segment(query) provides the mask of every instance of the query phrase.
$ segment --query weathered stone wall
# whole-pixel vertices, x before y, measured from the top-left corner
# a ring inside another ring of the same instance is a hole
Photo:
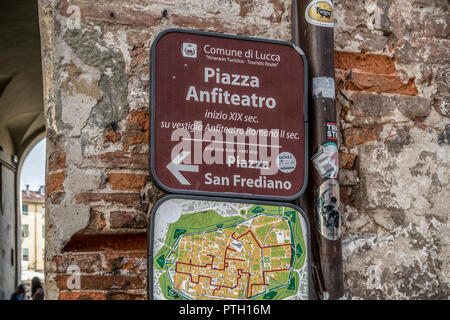
[[[47,127],[47,186],[46,291],[49,299],[146,299],[147,275],[146,252],[147,211],[162,194],[153,186],[148,175],[149,83],[149,50],[155,34],[171,26],[290,41],[291,25],[291,5],[289,0],[137,1],[40,0],[40,11]],[[336,67],[338,107],[341,118],[341,181],[345,226],[344,239],[345,279],[348,298],[404,298],[447,297],[449,284],[449,224],[444,200],[448,197],[450,125],[448,106],[448,64],[449,54],[447,1],[341,1],[335,1],[336,21]],[[72,274],[78,267],[81,276],[79,286]]]
[[[449,182],[450,164],[450,97],[449,93],[450,75],[449,70],[450,48],[449,34],[450,28],[449,2],[410,0],[379,1],[337,1],[336,12],[337,26],[335,30],[337,94],[341,128],[341,170],[339,178],[345,223],[344,243],[344,276],[348,296],[352,298],[379,299],[446,298],[450,297],[450,237],[448,201],[450,194]]]

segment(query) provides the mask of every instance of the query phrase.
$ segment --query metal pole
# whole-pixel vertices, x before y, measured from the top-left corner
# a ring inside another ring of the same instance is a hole
[[[292,0],[293,16],[292,41],[304,51],[308,59],[309,87],[309,101],[310,145],[309,181],[307,190],[304,195],[299,201],[299,205],[306,211],[311,222],[312,240],[312,272],[314,289],[317,299],[338,299],[344,296],[342,264],[341,231],[341,222],[339,188],[337,180],[338,169],[337,128],[337,120],[335,98],[334,71],[333,4],[331,0]]]

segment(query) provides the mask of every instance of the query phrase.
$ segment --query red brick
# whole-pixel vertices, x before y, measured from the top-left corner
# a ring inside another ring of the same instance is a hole
[[[240,7],[240,11],[239,15],[242,17],[245,17],[250,11],[254,9],[255,5],[256,4],[252,1],[240,1],[236,2],[239,3]]]
[[[171,14],[172,22],[176,26],[190,29],[205,30],[213,30],[219,33],[232,33],[238,35],[243,35],[256,34],[261,31],[262,27],[255,24],[248,23],[234,26],[229,24],[224,24],[220,18],[212,17],[204,18],[197,16],[194,20],[191,15],[187,15]]]
[[[88,252],[111,251],[138,252],[147,252],[147,233],[132,233],[110,234],[90,234],[76,233],[69,241],[62,250],[64,252]]]
[[[81,14],[81,18],[85,20],[90,20],[107,22],[116,24],[131,25],[146,27],[155,26],[160,23],[161,15],[158,13],[138,9],[138,10],[128,6],[124,6],[106,2],[98,3],[95,2],[91,3],[76,2],[80,8]],[[64,1],[61,7],[60,13],[63,17],[72,15],[66,11],[71,2],[68,1]]]
[[[144,131],[148,131],[149,127],[149,112],[146,110],[134,110],[130,112],[129,117],[127,123],[127,129],[138,129]]]
[[[99,231],[104,229],[106,226],[106,220],[103,212],[98,211],[91,208],[90,211],[90,219],[88,229],[93,230]]]
[[[148,170],[149,166],[149,153],[123,152],[107,152],[100,154],[96,155],[88,156],[86,165],[94,165],[98,168],[110,168],[119,169],[123,168],[128,169],[135,169]]]
[[[130,75],[135,75],[139,76],[144,73],[148,73],[150,70],[150,56],[149,58],[150,50],[147,45],[152,42],[151,41],[152,34],[143,30],[129,30],[127,33],[127,40],[130,50],[129,49],[130,61]],[[140,82],[140,86],[144,84],[144,82]],[[146,90],[143,92],[147,92]]]
[[[282,16],[285,12],[285,3],[281,0],[269,0],[273,7],[273,13],[270,18],[270,21],[275,22],[281,22],[282,18]]]
[[[106,134],[104,136],[104,141],[107,142],[112,142],[114,143],[120,140],[121,136],[121,134],[120,133],[113,130],[111,130]]]
[[[370,141],[377,140],[378,136],[378,132],[381,130],[381,126],[377,127],[365,127],[361,128],[355,127],[351,127],[344,130],[343,138],[345,147],[350,148],[364,143]]]
[[[126,151],[128,150],[130,145],[134,145],[138,144],[147,145],[149,144],[149,137],[148,132],[149,131],[145,132],[138,130],[131,130],[127,131],[123,131],[123,150]]]
[[[335,69],[352,70],[358,70],[371,73],[382,74],[393,74],[395,71],[395,66],[393,58],[384,55],[368,54],[337,51],[335,53]]]
[[[148,145],[149,139],[149,112],[146,110],[132,110],[129,115],[126,126],[126,130],[122,132],[123,137],[123,150],[127,150],[130,145],[141,144]]]
[[[80,275],[80,284],[81,290],[105,290],[116,289],[127,290],[146,289],[146,276],[130,276],[116,275],[112,276],[106,275]],[[60,290],[67,290],[67,281],[70,275],[56,275],[55,279],[57,286]]]
[[[96,272],[100,270],[102,266],[101,258],[98,253],[84,253],[80,254],[74,253],[65,254],[54,256],[52,260],[56,263],[56,269],[58,273],[66,273],[69,266],[74,264],[80,268],[80,272],[87,273],[92,273]]]
[[[130,59],[131,57],[130,65],[130,69],[134,71],[135,74],[144,73],[144,72],[148,73],[150,71],[149,60],[149,49],[144,46],[144,44],[140,44],[137,46],[133,46],[132,50],[130,52]]]
[[[134,271],[134,274],[147,273],[146,264],[147,266],[147,256],[145,252],[137,253],[111,252],[104,253],[105,261],[105,267],[104,271],[110,273],[115,271],[120,270]]]
[[[104,292],[100,292],[78,291],[60,291],[58,298],[60,300],[107,300],[107,296]]]
[[[339,153],[339,158],[340,156],[339,162],[340,168],[346,169],[350,170],[353,169],[355,160],[356,159],[356,155],[348,153]]]
[[[120,173],[109,173],[108,176],[110,186],[112,190],[138,191],[142,189],[145,185],[147,183],[148,175],[146,174],[121,173]]]
[[[353,72],[351,77],[346,83],[345,88],[350,90],[357,91],[364,91],[382,93],[394,93],[408,95],[417,95],[418,92],[413,79],[406,79],[400,76],[392,75],[384,75],[365,73]]]
[[[140,229],[147,227],[147,218],[145,214],[137,212],[114,211],[110,213],[110,228],[115,229],[121,228]]]
[[[47,175],[46,180],[46,191],[48,195],[56,191],[64,191],[63,184],[65,177],[65,173],[63,172],[52,172]]]
[[[55,153],[50,153],[48,160],[48,171],[50,172],[59,170],[65,168],[66,154],[65,152],[59,152],[61,153],[53,152]]]
[[[420,96],[383,95],[364,92],[356,92],[347,96],[351,101],[350,108],[343,108],[343,112],[345,121],[352,124],[355,127],[376,126],[391,119],[396,116],[399,112],[411,120],[416,121],[426,118],[432,110],[431,101]]]
[[[138,294],[133,294],[124,292],[110,291],[106,294],[108,300],[147,300],[147,296],[146,295]]]
[[[139,193],[80,193],[75,195],[76,203],[90,204],[99,202],[103,202],[117,204],[117,203],[126,205],[131,206],[139,206],[140,202],[140,197]]]

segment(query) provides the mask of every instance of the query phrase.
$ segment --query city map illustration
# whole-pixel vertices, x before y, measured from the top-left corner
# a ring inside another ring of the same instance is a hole
[[[172,300],[187,299],[277,299],[308,299],[309,295],[307,253],[307,225],[303,216],[293,208],[281,206],[171,198],[160,205],[154,214],[152,247],[153,251],[153,299],[168,299]]]

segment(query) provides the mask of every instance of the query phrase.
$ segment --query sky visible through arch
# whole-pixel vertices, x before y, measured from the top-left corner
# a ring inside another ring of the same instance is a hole
[[[46,138],[37,143],[33,148],[28,154],[25,160],[24,164],[22,168],[21,179],[21,189],[25,191],[27,183],[31,191],[37,191],[41,185],[45,185],[45,166]]]

